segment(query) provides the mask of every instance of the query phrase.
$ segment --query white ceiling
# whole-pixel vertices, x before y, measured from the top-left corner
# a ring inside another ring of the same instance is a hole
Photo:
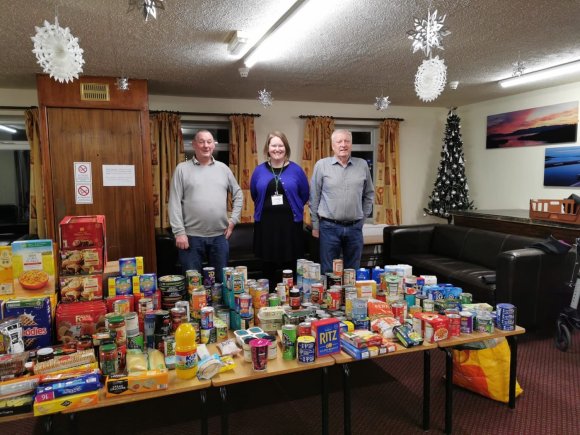
[[[35,74],[42,72],[32,52],[31,37],[44,20],[54,22],[56,4],[60,26],[69,28],[84,50],[84,74],[96,76],[125,76],[148,80],[150,94],[243,99],[256,99],[258,89],[266,87],[276,100],[311,101],[372,104],[383,92],[396,105],[427,106],[458,106],[554,85],[580,80],[580,74],[562,79],[507,90],[499,88],[497,81],[512,75],[512,63],[520,57],[529,71],[580,59],[580,0],[394,0],[310,0],[280,32],[287,45],[279,44],[275,59],[256,64],[245,79],[237,73],[242,61],[228,53],[226,42],[235,30],[260,33],[268,29],[294,1],[292,0],[164,0],[165,10],[158,10],[157,17],[146,22],[139,11],[128,12],[129,0],[0,0],[0,88],[35,88]],[[428,104],[420,101],[414,91],[414,75],[423,58],[420,52],[414,54],[406,32],[413,28],[413,18],[426,16],[429,3],[442,14],[447,14],[445,24],[452,33],[443,39],[444,51],[436,51],[448,66],[448,81],[460,81],[458,90],[446,89],[438,99]]]

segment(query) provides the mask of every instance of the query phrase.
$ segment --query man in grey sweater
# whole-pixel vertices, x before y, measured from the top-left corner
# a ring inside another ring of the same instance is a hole
[[[213,158],[212,154],[215,148],[215,140],[208,130],[201,130],[196,133],[193,143],[195,154],[194,160],[178,163],[173,176],[169,200],[169,219],[176,241],[180,262],[184,273],[188,270],[197,270],[201,273],[203,260],[207,256],[209,266],[215,267],[216,281],[221,281],[222,269],[227,266],[229,255],[229,247],[228,240],[240,219],[243,202],[243,193],[229,167]],[[229,218],[227,212],[227,196],[229,190],[233,200],[232,212]]]

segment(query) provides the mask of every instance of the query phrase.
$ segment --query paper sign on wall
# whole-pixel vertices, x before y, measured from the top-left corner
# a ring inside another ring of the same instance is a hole
[[[75,190],[76,204],[93,204],[93,194],[92,183],[83,183],[75,182]]]
[[[135,186],[135,165],[102,165],[103,177],[103,186]]]
[[[74,170],[75,200],[75,204],[93,204],[92,172],[91,162],[73,162]]]
[[[91,162],[74,162],[74,182],[92,182],[92,171]]]

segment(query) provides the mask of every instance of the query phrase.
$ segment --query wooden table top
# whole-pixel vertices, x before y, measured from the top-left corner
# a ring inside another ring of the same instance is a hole
[[[506,331],[496,328],[494,329],[494,333],[491,334],[483,332],[474,332],[470,334],[465,334],[463,333],[456,337],[452,337],[442,341],[436,343],[438,347],[444,348],[449,347],[491,339],[496,338],[518,335],[526,333],[525,328],[516,325],[516,329],[512,331]]]

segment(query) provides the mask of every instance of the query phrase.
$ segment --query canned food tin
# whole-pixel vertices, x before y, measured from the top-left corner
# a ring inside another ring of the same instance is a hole
[[[399,302],[394,302],[391,306],[394,318],[398,320],[402,326],[403,322],[404,324],[404,316],[405,306],[403,303]]]
[[[117,347],[115,343],[107,343],[100,346],[100,350],[99,361],[100,368],[103,375],[111,375],[115,374],[118,370]]]
[[[413,317],[412,321],[413,331],[417,333],[422,337],[423,335],[423,322],[421,318],[417,316],[418,317]]]
[[[201,328],[204,329],[209,329],[213,328],[214,324],[213,318],[214,314],[214,308],[212,307],[204,307],[201,311]]]
[[[422,309],[420,305],[413,305],[408,308],[409,313],[409,316],[414,316],[415,313],[419,313],[422,312]]]
[[[280,306],[281,304],[280,296],[276,293],[270,293],[268,297],[268,304],[270,307],[275,306]]]
[[[251,309],[252,301],[252,297],[247,293],[243,293],[239,295],[239,313],[241,318],[250,318],[252,315]]]
[[[323,299],[324,295],[324,288],[322,283],[318,282],[313,282],[312,284],[311,282],[310,302],[318,304]]]
[[[410,293],[408,292],[412,290],[411,289],[407,289],[407,293],[405,293],[404,298],[407,304],[407,306],[411,307],[415,305],[416,301],[416,297],[415,293]],[[414,292],[415,290],[413,287],[412,291]]]
[[[146,312],[149,311],[153,310],[153,302],[152,298],[141,298],[138,303],[138,311],[140,318],[144,318]]]
[[[360,319],[353,319],[354,329],[357,330],[357,329],[364,330],[370,330],[370,320],[367,316],[366,318]]]
[[[462,304],[471,304],[472,302],[472,294],[470,293],[460,293],[459,297],[461,305]]]
[[[171,328],[171,320],[170,316],[169,311],[165,310],[157,310],[153,313],[155,313],[155,331],[154,329],[155,334],[169,335]]]
[[[192,318],[199,319],[201,318],[201,310],[207,305],[207,301],[205,289],[199,288],[191,293],[191,299],[190,304],[191,310],[190,314]]]
[[[426,312],[434,312],[435,310],[435,303],[433,300],[427,299],[423,299],[423,311]]]
[[[327,280],[327,288],[330,288],[334,286],[341,286],[342,284],[342,277],[338,275],[336,275],[332,273],[328,273],[326,274]]]
[[[298,324],[298,337],[309,335],[311,335],[311,323],[305,321]]]
[[[460,335],[461,329],[461,316],[458,314],[452,313],[445,315],[448,317],[449,321],[449,334],[451,337],[458,336]]]
[[[200,272],[196,270],[187,270],[185,273],[188,292],[191,293],[195,289],[203,285],[203,283],[202,276]]]
[[[174,369],[176,360],[175,347],[175,336],[165,336],[164,339],[164,350],[165,362],[168,369]]]
[[[332,269],[332,273],[337,276],[342,277],[343,273],[343,260],[341,259],[333,259]]]
[[[179,301],[175,303],[175,307],[183,308],[185,311],[184,320],[185,322],[189,322],[190,320],[190,303],[186,301]]]
[[[287,293],[288,289],[284,283],[278,283],[276,287],[276,291],[279,297],[281,304],[285,304],[288,300],[289,294]]]
[[[117,314],[122,314],[126,313],[130,311],[130,307],[129,300],[125,299],[119,299],[113,302],[113,312]]]
[[[216,276],[214,267],[204,267],[202,270],[203,286],[208,287],[210,287],[214,285],[216,281],[215,280]]]
[[[128,312],[123,314],[125,322],[126,328],[127,336],[134,336],[138,334],[139,332],[139,323],[137,313],[133,312]]]
[[[493,333],[494,331],[494,327],[493,320],[490,314],[486,312],[481,312],[477,314],[477,327],[479,332]]]
[[[236,270],[232,267],[224,267],[222,270],[222,282],[225,283],[226,287],[227,288],[231,290],[231,274]]]
[[[287,324],[282,326],[283,354],[283,360],[292,360],[296,358],[296,352],[297,330],[297,325]]]
[[[516,308],[514,305],[507,303],[499,303],[496,307],[496,324],[499,329],[513,331],[511,330],[515,330],[516,324]]]
[[[216,316],[220,318],[225,324],[228,329],[230,325],[230,312],[229,308],[220,308],[215,311]]]
[[[341,292],[340,288],[332,287],[334,288],[331,288],[326,292],[327,296],[326,300],[327,304],[329,310],[337,310],[340,308],[341,296]]]
[[[297,347],[298,363],[313,363],[315,360],[315,338],[311,336],[305,336],[297,337]]]
[[[182,307],[174,307],[170,309],[171,325],[171,331],[174,333],[181,324],[186,322],[185,318],[186,314],[186,310]]]
[[[345,269],[344,268],[342,277],[344,286],[354,286],[356,281],[356,270],[354,269]]]
[[[368,303],[367,299],[354,297],[347,300],[347,302],[350,302],[351,308],[351,319],[358,320],[363,319],[367,317],[368,307]]]
[[[230,278],[231,284],[231,288],[234,293],[240,293],[244,292],[245,286],[244,276],[242,272],[235,271],[231,274]]]
[[[311,262],[307,264],[307,272],[304,277],[306,277],[313,280],[320,280],[321,276],[321,272],[320,265],[319,263]]]
[[[258,285],[254,291],[252,303],[257,312],[259,308],[268,306],[268,300],[269,290],[267,286],[263,287]]]
[[[461,333],[465,333],[469,334],[473,333],[473,313],[472,313],[468,311],[462,311],[459,313],[461,318],[460,329]]]
[[[243,278],[243,280],[244,286],[248,280],[248,273],[247,266],[236,266],[235,268],[235,272],[237,273],[241,273]]]

